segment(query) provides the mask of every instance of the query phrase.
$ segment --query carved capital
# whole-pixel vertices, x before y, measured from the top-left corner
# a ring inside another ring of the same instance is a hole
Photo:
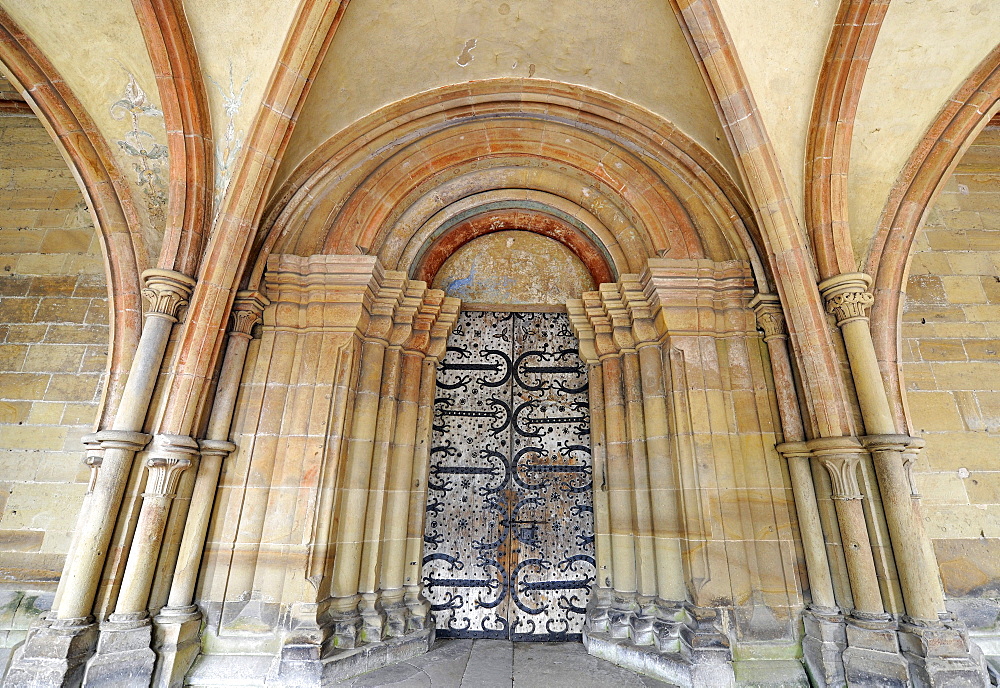
[[[779,297],[774,294],[757,294],[751,301],[749,305],[755,312],[758,327],[764,332],[764,340],[766,341],[774,337],[786,338],[788,333],[783,311]]]
[[[82,442],[85,448],[85,456],[84,463],[91,469],[87,492],[92,492],[95,486],[99,469],[103,462],[104,450],[96,433],[90,433],[82,437]]]
[[[903,462],[911,492],[911,498],[920,500],[921,496],[917,488],[916,481],[913,472],[915,462],[921,450],[925,447],[926,443],[923,439],[915,437],[911,437],[909,443],[903,452],[902,456]]]
[[[148,470],[145,494],[150,496],[174,497],[181,473],[192,465],[194,457],[198,455],[199,449],[198,443],[191,437],[177,435],[164,434],[155,436],[145,463]]]
[[[863,499],[857,476],[857,470],[865,451],[860,442],[854,437],[837,437],[810,440],[807,444],[813,455],[827,471],[830,476],[832,485],[832,498],[838,500],[858,500]]]
[[[865,273],[845,273],[822,281],[818,286],[826,304],[827,311],[836,317],[838,326],[842,326],[849,322],[862,319],[867,320],[867,309],[874,303],[874,295],[868,291],[873,279]]]
[[[142,290],[142,296],[146,303],[146,317],[160,317],[174,322],[178,320],[180,310],[187,305],[196,282],[191,278],[175,271],[156,269],[143,271],[142,276],[145,286]]]
[[[261,319],[264,308],[271,302],[259,292],[243,290],[237,293],[230,317],[230,334],[252,338],[252,329]]]

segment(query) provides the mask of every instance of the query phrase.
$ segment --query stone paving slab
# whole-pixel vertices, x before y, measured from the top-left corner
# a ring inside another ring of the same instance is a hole
[[[589,655],[580,643],[516,643],[498,640],[446,640],[437,641],[430,652],[408,661],[391,665],[335,685],[356,688],[377,688],[385,685],[394,688],[559,688],[564,686],[572,688],[644,688],[665,687],[670,685],[648,677],[641,676]]]

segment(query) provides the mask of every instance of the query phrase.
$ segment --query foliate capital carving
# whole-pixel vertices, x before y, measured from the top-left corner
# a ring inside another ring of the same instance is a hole
[[[252,337],[252,329],[261,319],[264,308],[271,302],[259,292],[243,290],[237,293],[231,314],[230,334]]]
[[[758,326],[764,333],[764,341],[774,337],[786,338],[788,333],[787,327],[779,297],[774,294],[757,294],[749,304],[756,316]]]
[[[863,319],[867,320],[867,310],[874,302],[874,295],[868,291],[872,281],[871,277],[864,273],[845,273],[820,282],[818,286],[825,301],[827,311],[836,317],[838,326],[842,326],[847,323],[856,320]]]
[[[146,462],[148,473],[145,495],[171,497],[175,494],[181,473],[191,466],[192,460],[183,458],[149,457]]]
[[[858,482],[857,471],[865,450],[859,441],[852,437],[836,437],[811,440],[807,444],[813,455],[827,471],[830,476],[832,485],[832,498],[838,500],[857,500],[864,499]]]
[[[145,286],[142,290],[142,296],[146,303],[146,317],[158,317],[167,319],[174,323],[178,320],[180,310],[189,303],[189,299],[196,283],[194,279],[175,271],[156,269],[143,271],[142,276]]]
[[[146,494],[152,496],[172,497],[175,493],[181,473],[192,465],[193,459],[199,452],[198,442],[190,437],[177,435],[164,434],[155,436],[146,459],[147,472]]]

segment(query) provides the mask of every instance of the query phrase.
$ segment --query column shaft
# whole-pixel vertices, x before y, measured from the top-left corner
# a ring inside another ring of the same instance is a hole
[[[382,571],[381,586],[383,590],[401,589],[404,583],[407,536],[407,524],[410,508],[410,488],[414,465],[414,449],[417,428],[423,356],[418,352],[404,351],[398,397],[396,430],[393,442],[387,488],[384,545],[384,561]]]
[[[670,443],[661,348],[657,345],[646,345],[638,349],[646,436],[646,442],[656,559],[657,593],[662,600],[679,602],[686,600],[686,588],[680,542],[682,530],[678,483]]]
[[[337,546],[333,577],[333,593],[335,597],[349,597],[358,594],[361,569],[361,557],[369,488],[385,346],[385,340],[369,339],[363,341],[359,377],[350,434],[347,440],[346,464],[340,501]]]
[[[636,546],[633,526],[631,470],[627,436],[621,360],[616,356],[602,357],[602,368],[604,376],[605,410],[605,435],[606,441],[608,494],[612,555],[613,587],[618,592],[637,592]]]

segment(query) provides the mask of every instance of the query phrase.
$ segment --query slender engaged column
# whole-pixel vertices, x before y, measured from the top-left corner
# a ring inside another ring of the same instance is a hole
[[[645,428],[645,436],[656,564],[657,597],[671,606],[677,606],[687,601],[687,591],[681,551],[682,521],[680,510],[679,482],[670,445],[668,413],[660,334],[654,326],[651,306],[639,282],[623,282],[622,294],[632,320],[632,330],[638,357]]]
[[[383,558],[387,552],[385,537],[387,522],[386,506],[388,483],[392,469],[393,447],[399,415],[398,401],[402,376],[403,348],[413,331],[413,322],[421,303],[426,287],[423,282],[407,282],[405,295],[394,313],[394,322],[388,338],[388,344],[383,361],[382,382],[376,426],[365,528],[365,537],[359,586],[362,598],[363,637],[368,642],[380,640],[385,635],[386,613],[379,588]],[[390,594],[388,601],[395,615],[397,632],[405,628],[405,619],[402,588]]]
[[[904,466],[902,453],[910,441],[909,436],[895,435],[895,426],[873,344],[866,311],[874,301],[874,297],[868,290],[872,279],[865,273],[847,273],[826,280],[819,285],[830,313],[834,314],[841,329],[866,429],[869,435],[864,444],[871,450],[907,615],[925,621],[937,622],[945,609],[939,587],[932,582],[937,575],[936,564],[926,558],[929,548],[924,542],[927,538],[920,518],[915,513],[911,495],[911,485]]]
[[[787,462],[807,567],[806,571],[813,603],[824,612],[836,612],[837,605],[810,464],[811,453],[804,442],[805,436],[801,420],[794,378],[787,346],[787,329],[779,299],[776,295],[758,294],[750,305],[755,310],[758,324],[763,331],[771,363],[784,443],[778,445],[777,450]]]
[[[397,407],[396,429],[392,444],[387,486],[383,564],[380,584],[386,616],[386,634],[392,638],[407,633],[407,610],[404,587],[406,563],[407,533],[417,430],[419,415],[421,384],[424,358],[431,342],[431,329],[440,310],[443,292],[429,291],[423,294],[423,302],[413,322],[412,331],[403,348]]]
[[[613,637],[629,637],[632,633],[634,619],[637,611],[638,574],[631,459],[628,438],[628,419],[625,399],[622,360],[614,337],[612,324],[603,307],[599,293],[589,292],[584,295],[585,309],[594,329],[595,349],[600,360],[603,377],[602,383],[604,394],[606,474],[608,486],[608,501],[613,593],[609,613],[609,630]]]
[[[863,496],[858,485],[857,472],[864,449],[853,437],[813,439],[807,444],[813,455],[829,473],[832,484],[832,498],[835,503],[849,573],[855,613],[867,619],[881,619],[885,616],[862,503]]]
[[[588,367],[588,387],[591,424],[591,444],[593,464],[593,491],[596,579],[592,598],[588,607],[586,623],[589,632],[607,632],[609,628],[608,611],[611,602],[612,572],[612,558],[609,513],[607,471],[603,371],[595,346],[595,333],[587,317],[583,302],[579,300],[570,300],[567,305],[570,322],[578,339],[580,357]]]
[[[430,620],[430,606],[422,592],[423,540],[427,501],[427,477],[429,469],[434,401],[436,390],[436,375],[438,362],[445,353],[448,337],[459,315],[460,300],[448,297],[441,300],[440,313],[430,331],[430,339],[422,365],[420,377],[416,429],[406,534],[404,596],[408,611],[407,632],[420,631],[428,627]]]
[[[361,360],[350,432],[347,438],[345,463],[338,514],[337,547],[332,580],[335,646],[352,648],[356,638],[351,630],[360,619],[357,610],[360,588],[363,544],[376,433],[385,352],[393,322],[393,312],[402,294],[403,278],[385,280],[375,300],[361,349]]]
[[[60,604],[55,616],[59,620],[79,619],[90,615],[117,514],[136,452],[148,442],[149,437],[141,432],[172,327],[178,321],[177,312],[187,303],[195,283],[193,279],[179,273],[163,270],[148,270],[142,274],[146,285],[142,292],[147,304],[143,330],[111,429],[97,434],[105,451],[85,512],[81,512],[71,547],[75,555],[68,560],[60,581]]]
[[[159,435],[154,438],[146,463],[148,472],[145,492],[142,496],[143,501],[129,553],[114,613],[109,617],[110,621],[134,621],[147,615],[146,606],[171,502],[174,496],[182,472],[191,466],[198,451],[198,445],[192,438],[178,435]]]
[[[233,415],[253,328],[268,302],[262,295],[251,292],[242,292],[237,295],[231,318],[231,327],[205,439],[200,441],[201,456],[167,604],[160,614],[181,615],[196,612],[193,603],[196,582],[223,461],[237,446],[228,440]]]

